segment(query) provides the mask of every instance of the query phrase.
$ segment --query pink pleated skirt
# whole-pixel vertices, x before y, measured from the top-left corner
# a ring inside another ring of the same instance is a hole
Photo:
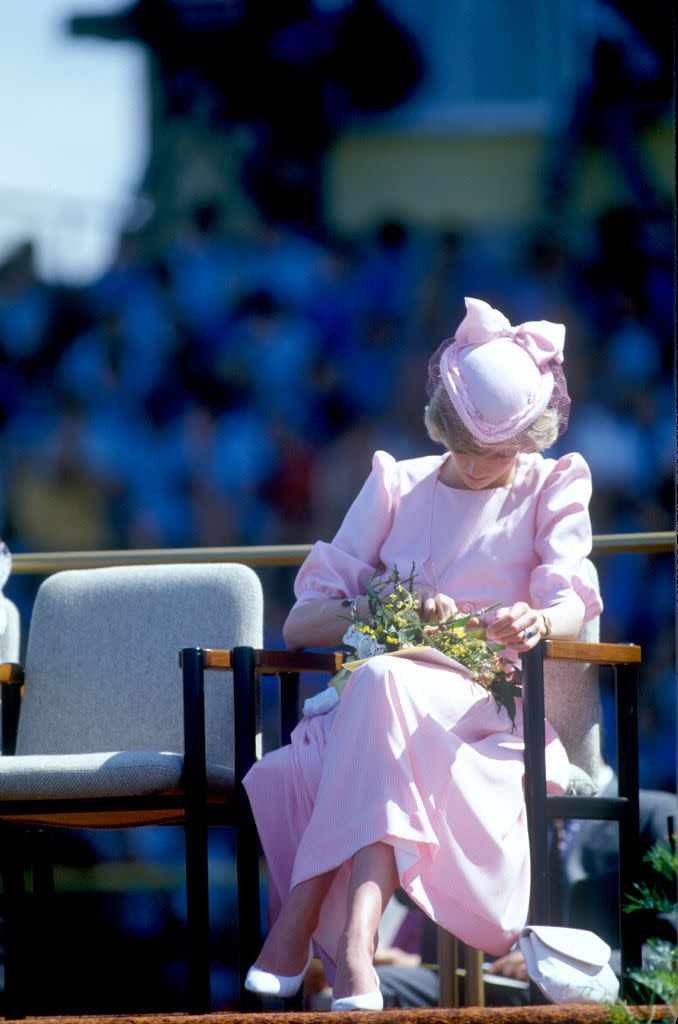
[[[530,878],[529,851],[523,791],[522,707],[518,699],[515,733],[505,709],[498,710],[494,699],[462,673],[404,658],[376,657],[353,673],[337,707],[326,714],[300,720],[289,745],[265,755],[246,776],[245,783],[268,865],[270,921],[274,921],[283,900],[294,884],[339,868],[324,902],[313,941],[332,981],[338,939],[344,925],[351,856],[363,847],[379,841],[393,846],[401,886],[425,913],[464,942],[496,956],[505,953],[515,941],[527,915]],[[546,758],[549,792],[563,792],[570,772],[563,746],[547,723]]]

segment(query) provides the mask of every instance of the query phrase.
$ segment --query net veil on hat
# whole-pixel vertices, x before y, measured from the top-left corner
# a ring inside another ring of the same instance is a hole
[[[430,359],[427,389],[429,398],[448,399],[465,427],[481,444],[489,446],[510,441],[519,444],[521,436],[549,408],[556,411],[560,434],[566,429],[570,402],[562,366],[565,331],[564,325],[543,321],[527,322],[514,328],[504,315],[481,299],[465,298],[466,313],[453,338],[445,341]]]

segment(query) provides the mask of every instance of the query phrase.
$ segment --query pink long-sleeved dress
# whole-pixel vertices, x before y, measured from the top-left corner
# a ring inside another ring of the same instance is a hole
[[[378,656],[353,673],[338,706],[326,714],[301,718],[289,745],[264,756],[244,779],[269,870],[269,913],[273,920],[292,885],[332,869],[339,868],[323,905],[313,943],[332,979],[338,937],[344,924],[350,857],[362,847],[378,841],[393,845],[401,886],[431,918],[465,942],[494,955],[507,952],[525,923],[529,893],[529,854],[523,794],[523,750],[520,699],[514,733],[505,709],[498,710],[493,698],[461,672],[416,660]],[[579,570],[591,547],[589,468],[579,454],[570,454],[553,461],[536,454],[520,455],[512,484],[484,490],[450,489],[439,478],[446,455],[397,462],[385,452],[376,452],[371,473],[331,543],[317,542],[297,575],[295,590],[298,604],[319,598],[345,598],[364,593],[364,580],[395,565],[407,577],[414,562],[417,582],[435,584],[467,609],[522,600],[544,609],[567,597],[581,601],[586,621],[601,611],[601,599]],[[570,770],[564,750],[553,730],[546,725],[547,775],[551,792],[563,792]]]

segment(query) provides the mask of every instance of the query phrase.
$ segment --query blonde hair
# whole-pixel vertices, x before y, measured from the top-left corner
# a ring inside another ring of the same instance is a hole
[[[527,428],[522,431],[518,437],[493,445],[484,444],[473,435],[464,424],[446,395],[441,395],[441,384],[425,408],[424,420],[427,431],[432,440],[445,446],[448,450],[471,455],[486,455],[498,450],[507,453],[526,453],[543,451],[552,445],[559,435],[559,424],[558,415],[555,409],[548,408]]]

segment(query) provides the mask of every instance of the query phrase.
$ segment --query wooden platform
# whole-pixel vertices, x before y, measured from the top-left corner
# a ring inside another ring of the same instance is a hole
[[[145,1015],[30,1017],[22,1018],[22,1024],[362,1024],[376,1024],[380,1021],[384,1024],[475,1024],[601,1024],[610,1020],[611,1010],[608,1005],[567,1004],[561,1005],[489,1008],[386,1010],[379,1012],[352,1012],[342,1013],[314,1012],[264,1012],[253,1014],[234,1012],[221,1012],[202,1015],[177,1014]],[[656,1009],[653,1017],[649,1007],[629,1007],[629,1011],[639,1021],[653,1021],[657,1024],[663,1019],[661,1008]]]

